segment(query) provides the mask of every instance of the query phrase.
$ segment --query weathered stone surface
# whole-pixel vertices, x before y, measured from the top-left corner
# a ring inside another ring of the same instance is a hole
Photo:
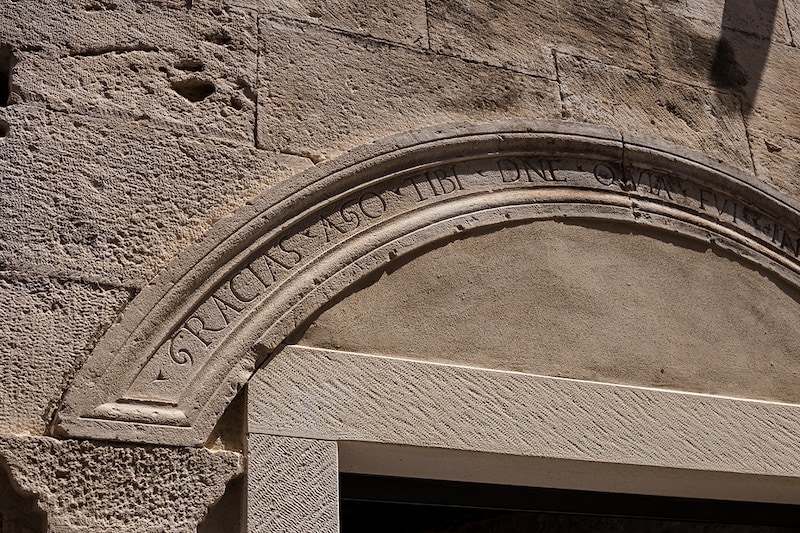
[[[776,44],[771,47],[765,67],[753,99],[751,116],[748,121],[748,126],[788,136],[797,137],[800,130],[800,101],[800,86],[797,82],[800,77],[800,48]]]
[[[251,433],[248,438],[248,533],[303,533],[307,532],[334,533],[339,532],[338,513],[338,467],[336,442],[270,436]]]
[[[800,52],[797,48],[737,33],[725,34],[722,58],[717,57],[716,28],[702,21],[662,19],[653,23],[655,42],[662,68],[669,77],[695,83],[720,86],[724,90],[733,92],[741,101],[747,124],[756,175],[791,194],[797,193],[796,166],[792,161],[797,157],[793,149],[800,126],[800,106],[790,103],[800,101],[800,90],[796,82],[800,74]],[[776,147],[785,147],[785,152],[779,153]]]
[[[754,36],[789,44],[791,40],[786,11],[797,0],[726,0],[707,0],[703,1],[683,0],[648,0],[651,5],[658,7],[661,13],[652,13],[647,22],[655,23],[667,13],[678,18],[692,18],[702,20],[711,24],[716,28],[718,34],[727,33],[722,30],[734,30]]]
[[[755,166],[757,175],[793,197],[800,197],[800,137],[791,136],[769,131],[765,131],[752,127],[749,132]]]
[[[800,45],[800,2],[797,0],[784,0],[788,21],[789,29],[793,45],[796,46]]]
[[[138,288],[151,278],[173,255],[235,207],[281,177],[310,165],[306,159],[273,154],[242,145],[201,139],[153,129],[145,123],[73,117],[31,106],[15,105],[0,109],[0,118],[9,125],[8,137],[0,139],[2,146],[0,194],[0,263],[10,270],[33,270],[49,275]]]
[[[672,82],[635,71],[614,67],[572,56],[558,55],[559,72],[564,106],[567,116],[571,120],[612,125],[620,129],[659,137],[685,147],[700,151],[727,163],[751,171],[752,165],[740,104],[736,97],[711,90]]]
[[[64,385],[130,294],[151,295],[119,313],[118,341],[99,348],[86,374],[82,398],[122,401],[92,420],[96,438],[169,441],[168,431],[191,430],[191,438],[173,442],[201,444],[254,365],[270,350],[251,351],[265,330],[242,318],[241,352],[220,332],[224,355],[211,356],[186,379],[194,387],[175,408],[192,427],[109,420],[118,406],[136,408],[122,378],[147,366],[151,342],[157,349],[177,332],[240,268],[271,249],[280,251],[281,237],[304,242],[302,230],[280,215],[302,211],[276,210],[263,219],[236,218],[259,229],[210,258],[211,238],[190,246],[237,205],[251,214],[264,204],[249,203],[262,190],[277,198],[291,189],[277,182],[287,175],[312,165],[277,151],[312,156],[317,161],[377,138],[421,126],[536,116],[590,121],[672,140],[748,169],[753,165],[744,143],[747,136],[759,176],[800,198],[797,158],[800,156],[797,50],[786,35],[800,31],[798,0],[586,0],[457,3],[429,0],[433,51],[429,47],[424,0],[0,0],[0,430],[41,433]],[[562,282],[572,266],[599,286],[579,286],[588,297],[553,291],[565,322],[584,308],[600,309],[602,294],[643,299],[646,285],[666,288],[667,281],[701,295],[712,285],[727,298],[718,309],[684,296],[676,307],[664,289],[658,309],[697,319],[676,341],[664,334],[665,314],[635,316],[624,306],[604,323],[571,321],[568,330],[601,335],[590,371],[617,369],[620,359],[606,340],[636,332],[682,357],[663,367],[642,356],[635,369],[665,386],[703,384],[714,367],[696,361],[749,351],[765,359],[731,358],[732,392],[788,387],[795,375],[796,312],[742,266],[738,274],[718,264],[712,276],[712,254],[683,249],[652,251],[661,263],[645,262],[629,289],[625,275],[647,245],[619,253],[616,286],[606,287],[586,251],[570,256],[564,249],[549,273]],[[192,500],[203,491],[187,471],[174,475],[174,450],[89,445],[88,461],[51,458],[74,454],[75,443],[48,445],[25,453],[44,465],[22,473],[46,497],[53,514],[71,521],[79,509],[57,495],[71,489],[91,510],[69,523],[78,528],[97,518],[103,532],[129,528],[116,522],[134,513],[129,529],[140,530],[143,519],[161,520],[159,531],[191,529],[201,514],[166,500]],[[719,213],[719,204],[669,203],[671,175],[636,173],[639,184],[570,169],[561,174],[608,184],[583,188],[583,212],[570,203],[572,217],[608,208],[596,199],[613,196],[619,210],[613,216],[659,217],[652,211],[637,211],[637,201],[677,211],[723,226],[733,238],[752,239],[767,252],[743,245],[738,251],[789,270],[799,265],[795,233],[800,224],[773,202],[774,211],[732,221],[727,199],[737,206],[759,206],[743,173],[714,182],[728,187]],[[267,304],[284,312],[266,322],[291,333],[293,317],[304,318],[390,254],[414,248],[398,225],[391,225],[405,246],[357,255],[375,243],[379,232],[331,234],[338,242],[361,237],[362,248],[282,288],[280,305],[264,293]],[[795,466],[797,461],[796,430],[761,443],[760,414],[725,411],[730,439],[707,452],[726,461],[735,455],[764,469]],[[332,217],[348,233],[356,208],[361,225],[383,205],[374,196],[362,196],[370,179],[337,182],[321,199],[310,178],[293,200],[307,209],[318,206],[314,239],[328,238],[321,215]],[[485,172],[497,197],[554,198],[563,189],[543,167],[518,167],[519,180],[542,179],[530,188],[504,181],[514,164]],[[454,176],[419,170],[402,192],[409,203],[456,191]],[[447,228],[447,239],[473,224],[511,224],[503,215],[518,215],[507,203],[489,214],[471,211]],[[400,172],[420,163],[438,165],[439,154],[449,158],[471,153],[467,144],[391,166],[403,155],[382,158],[376,171]],[[633,153],[628,133],[596,138],[625,147],[603,163],[627,162]],[[556,71],[554,53],[598,61],[574,73],[564,61]],[[72,430],[101,406],[84,400],[71,413]],[[533,309],[564,340],[563,327],[532,306],[511,309],[524,318]],[[423,270],[462,295],[457,275]],[[221,242],[238,223],[222,223],[209,232]],[[486,328],[463,335],[475,345],[490,339]],[[179,255],[149,293],[145,282]],[[647,398],[630,400],[644,419],[650,414]],[[629,331],[606,332],[617,320],[634,324]],[[716,329],[726,319],[737,334],[727,338]],[[485,134],[498,144],[521,132]],[[465,205],[477,197],[467,190],[452,205]],[[606,251],[579,238],[559,241],[585,244],[585,250]],[[665,414],[669,423],[681,423],[684,410]],[[136,415],[145,418],[160,407],[147,404]],[[433,407],[447,406],[452,386]],[[472,322],[488,326],[492,321],[478,313]],[[226,266],[233,253],[252,254]],[[221,432],[220,443],[234,442],[231,432]],[[566,90],[563,110],[556,81]],[[420,325],[418,339],[434,335]],[[6,74],[11,70],[11,95],[8,100]],[[399,302],[411,296],[394,288]],[[309,295],[297,313],[290,307]],[[487,310],[501,305],[487,296]],[[738,310],[727,304],[741,294]]]
[[[5,271],[0,273],[0,390],[0,433],[42,434],[51,420],[54,410],[74,372],[85,360],[99,337],[112,322],[131,296],[127,290]]]
[[[254,142],[256,64],[257,44],[255,15],[248,11],[231,8],[180,10],[129,0],[110,2],[30,1],[4,2],[0,8],[0,20],[8,21],[1,44],[10,44],[17,60],[12,79],[18,98],[26,102],[35,102],[63,112],[134,119],[186,132]]]
[[[288,18],[411,46],[427,48],[428,44],[427,17],[425,0],[409,0],[405,2],[398,2],[390,0],[325,0],[229,0],[230,4],[256,9],[260,12],[283,18]]]
[[[243,525],[247,519],[246,514],[247,489],[246,482],[246,477],[243,473],[229,481],[222,497],[208,509],[207,515],[198,526],[197,533],[240,533],[245,530]]]
[[[615,221],[668,232],[730,253],[795,287],[800,287],[800,207],[751,175],[663,141],[597,127],[557,122],[504,121],[482,126],[463,124],[432,127],[370,143],[298,176],[253,199],[180,256],[145,287],[120,321],[101,339],[62,403],[57,430],[63,435],[108,439],[110,426],[115,439],[139,439],[143,433],[155,444],[203,444],[224,410],[260,362],[294,334],[337,296],[398,260],[459,236],[500,226],[545,219]],[[151,424],[154,430],[142,432],[136,424]]]
[[[800,407],[793,405],[747,401],[620,386],[466,367],[415,362],[410,360],[288,346],[254,375],[249,386],[249,416],[251,432],[315,439],[372,442],[548,458],[694,470],[788,477],[797,480],[800,470],[795,435],[800,428]],[[795,483],[784,487],[784,496],[800,502],[800,487]]]
[[[537,2],[534,6],[529,2],[516,0],[501,2],[486,0],[434,0],[428,2],[431,49],[443,53],[554,79],[556,75],[553,50],[585,56],[617,65],[649,71],[653,68],[644,9],[640,3],[626,0],[608,0],[589,2],[577,0]]]
[[[669,79],[733,92],[744,98],[747,92],[747,87],[752,81],[765,60],[772,43],[768,40],[736,32],[722,32],[718,22],[701,19],[694,19],[650,9],[649,17],[653,35],[653,49],[658,61],[659,72]],[[752,58],[752,63],[748,63],[748,58]],[[752,73],[752,67],[756,67],[756,71]]]
[[[664,17],[653,21],[654,49],[658,57],[661,71],[670,79],[717,88],[721,91],[729,92],[740,98],[747,125],[766,131],[795,136],[800,129],[800,106],[793,103],[800,101],[800,90],[796,82],[800,74],[800,49],[736,32],[727,32],[720,36],[718,28],[710,23],[699,20]]]
[[[560,116],[558,89],[555,82],[441,56],[414,52],[372,40],[336,34],[311,27],[262,19],[260,26],[263,48],[260,63],[258,142],[261,147],[323,159],[376,138],[428,125],[463,120],[477,123],[504,117],[553,118]]]
[[[20,493],[14,485],[5,467],[5,463],[0,454],[0,531],[11,533],[44,533],[46,529],[46,516],[38,507],[36,503],[37,496],[33,495]]]
[[[223,495],[226,482],[242,470],[241,455],[226,451],[212,452],[203,448],[174,448],[110,445],[74,440],[60,441],[45,437],[7,437],[0,437],[0,453],[7,463],[15,482],[24,490],[38,495],[38,505],[47,513],[49,530],[57,532],[193,532],[211,504]]]
[[[795,349],[800,337],[793,324],[800,309],[800,293],[710,246],[623,224],[570,224],[542,221],[450,242],[397,268],[324,312],[314,321],[299,342],[313,346],[539,374],[799,403]]]

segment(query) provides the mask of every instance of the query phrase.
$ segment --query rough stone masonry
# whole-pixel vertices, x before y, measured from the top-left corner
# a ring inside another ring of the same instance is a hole
[[[235,400],[202,446],[155,446],[145,439],[65,438],[54,430],[66,394],[106,331],[131,313],[131,304],[156,276],[232,214],[295,177],[385,137],[453,123],[482,124],[509,119],[548,120],[558,124],[587,123],[660,140],[728,166],[796,202],[800,197],[800,0],[540,0],[407,0],[6,0],[0,8],[0,531],[223,531],[219,508],[242,515],[241,476],[245,469],[243,401]],[[580,374],[557,357],[531,367],[526,349],[471,353],[476,345],[489,350],[511,338],[533,344],[540,332],[518,338],[498,305],[490,321],[482,313],[446,314],[466,302],[505,302],[519,285],[464,283],[453,255],[443,266],[411,265],[385,285],[386,293],[361,292],[305,325],[309,344],[495,368],[615,381],[796,402],[795,295],[749,262],[740,272],[709,248],[677,252],[666,246],[620,245],[612,250],[648,271],[644,256],[674,261],[670,276],[711,295],[725,293],[716,272],[746,288],[725,298],[706,334],[707,345],[653,326],[658,345],[686,355],[700,352],[699,346],[723,346],[725,355],[754,351],[763,337],[776,356],[770,360],[725,359],[742,379],[707,379],[695,355],[666,367],[643,356],[622,373],[612,345],[601,340],[582,351]],[[589,264],[589,254],[567,255],[558,245],[586,234],[563,228],[510,241],[505,250],[522,249],[520,240],[539,238],[554,260],[545,270],[560,290],[541,289],[563,304],[557,316],[584,316],[548,339],[574,340],[603,329],[589,319],[603,298],[602,281],[571,285],[564,268]],[[778,216],[747,217],[752,208],[732,191],[679,190],[643,174],[634,186],[657,196],[672,195],[770,242],[795,258],[800,251],[799,228]],[[348,207],[317,216],[315,239],[345,239],[352,224],[378,224],[399,197],[389,188],[341,199]],[[257,258],[229,284],[242,302],[305,259],[301,236],[277,241],[274,255]],[[420,173],[395,187],[410,203],[470,188],[457,167]],[[541,164],[508,156],[492,161],[492,188],[527,180],[569,179]],[[173,357],[199,357],[222,323],[188,317],[170,341],[193,343]],[[466,259],[510,237],[501,235],[464,243]],[[462,316],[499,332],[469,341],[473,329],[454,326]],[[209,294],[206,313],[227,324],[219,295]],[[620,189],[617,177],[599,172],[590,187]],[[408,319],[422,309],[442,309],[434,325]],[[731,323],[749,327],[746,341],[724,333]],[[677,313],[657,315],[666,322],[694,304],[682,295]],[[644,291],[630,300],[654,306],[653,292]],[[521,251],[510,263],[524,269],[529,257]],[[442,331],[460,332],[456,343],[441,337]],[[640,325],[636,308],[623,318]],[[487,271],[504,277],[502,268],[489,265]],[[449,359],[439,349],[462,350]]]

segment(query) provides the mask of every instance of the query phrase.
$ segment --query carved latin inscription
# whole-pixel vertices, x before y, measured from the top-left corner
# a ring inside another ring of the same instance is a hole
[[[725,226],[745,234],[796,264],[800,255],[800,235],[796,229],[785,227],[766,214],[720,191],[682,177],[648,169],[621,165],[612,161],[518,157],[501,157],[444,164],[411,173],[396,174],[343,195],[325,207],[307,212],[302,221],[273,238],[256,257],[230,275],[211,295],[199,304],[158,348],[140,373],[127,396],[132,399],[174,401],[185,381],[198,371],[240,318],[255,306],[268,299],[277,286],[299,272],[308,264],[354,235],[393,218],[409,214],[420,206],[471,196],[478,198],[510,191],[530,191],[529,203],[543,202],[536,194],[548,188],[560,190],[598,191],[628,199],[633,218],[639,217],[637,200],[659,203]]]

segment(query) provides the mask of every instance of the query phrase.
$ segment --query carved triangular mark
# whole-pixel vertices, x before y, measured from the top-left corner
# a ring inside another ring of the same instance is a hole
[[[155,379],[154,382],[159,381],[165,381],[169,379],[163,374],[163,369],[160,369],[158,375]]]

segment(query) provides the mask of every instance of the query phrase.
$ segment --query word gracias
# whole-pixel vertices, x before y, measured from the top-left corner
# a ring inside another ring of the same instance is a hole
[[[234,274],[197,308],[156,352],[169,357],[174,364],[191,366],[206,355],[216,341],[223,338],[228,327],[248,308],[267,295],[274,286],[323,253],[339,240],[389,217],[408,211],[421,202],[434,203],[466,192],[489,191],[502,187],[553,186],[610,189],[633,195],[656,198],[675,206],[697,212],[705,212],[720,220],[740,226],[745,232],[758,232],[776,247],[795,258],[800,257],[800,237],[766,216],[720,192],[705,188],[682,178],[648,170],[618,167],[612,163],[565,160],[532,159],[519,157],[466,162],[390,179],[377,186],[351,194],[334,208],[310,213],[300,227],[276,239],[264,252]],[[156,361],[160,357],[152,357],[150,363],[162,365]],[[164,379],[165,373],[158,371],[159,379]]]

